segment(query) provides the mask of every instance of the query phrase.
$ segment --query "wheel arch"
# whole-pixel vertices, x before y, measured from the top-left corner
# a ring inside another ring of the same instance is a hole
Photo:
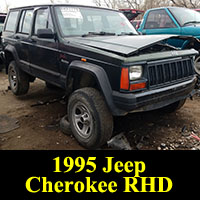
[[[119,111],[116,107],[113,102],[112,93],[112,89],[109,80],[105,71],[103,68],[97,65],[90,63],[79,61],[73,61],[69,66],[66,75],[66,90],[68,94],[72,93],[74,91],[73,86],[74,86],[74,82],[72,80],[74,75],[79,77],[81,73],[84,74],[86,74],[90,76],[96,81],[97,86],[96,90],[97,88],[102,94],[109,108],[113,115],[119,115],[120,112]],[[88,85],[83,86],[86,87],[88,87]],[[78,89],[80,88],[76,88],[74,89]]]
[[[5,56],[6,73],[8,73],[8,67],[10,62],[14,60],[17,62],[19,61],[16,49],[14,49],[16,48],[10,45],[7,45],[4,50]]]

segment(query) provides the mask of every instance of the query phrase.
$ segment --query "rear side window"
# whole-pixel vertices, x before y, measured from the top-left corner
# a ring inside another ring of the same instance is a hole
[[[27,34],[30,32],[31,27],[31,23],[33,15],[33,10],[26,10],[22,11],[22,12],[20,20],[18,32],[22,33]]]
[[[14,32],[15,31],[16,23],[17,25],[17,20],[19,12],[20,11],[11,11],[9,14],[5,29],[5,31]]]

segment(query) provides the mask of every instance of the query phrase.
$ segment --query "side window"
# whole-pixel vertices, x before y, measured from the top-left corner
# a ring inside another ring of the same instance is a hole
[[[45,29],[47,28],[52,29],[53,32],[53,25],[51,17],[50,17],[48,9],[41,9],[37,11],[35,21],[34,31],[34,35],[37,35],[37,30],[40,29]]]
[[[19,24],[18,32],[22,33],[27,34],[30,32],[31,27],[31,23],[33,14],[33,10],[23,10],[21,16]]]
[[[24,18],[26,11],[22,11],[21,17],[20,18],[19,25],[18,32],[22,33],[23,24]]]
[[[145,29],[150,29],[167,28],[175,28],[176,26],[169,16],[165,10],[161,9],[162,10],[157,10],[151,11],[149,12],[145,26]]]
[[[5,31],[14,32],[15,31],[16,23],[17,25],[17,20],[19,12],[20,11],[11,11],[9,14],[5,29]]]

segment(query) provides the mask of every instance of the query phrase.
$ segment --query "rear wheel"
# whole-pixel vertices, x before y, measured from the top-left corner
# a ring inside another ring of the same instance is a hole
[[[27,93],[29,89],[29,75],[27,74],[17,67],[17,65],[15,61],[13,61],[9,64],[8,69],[8,77],[10,85],[10,87],[13,93],[18,96],[21,95],[23,95]]]
[[[107,106],[103,97],[100,92],[93,88],[83,88],[75,91],[70,97],[68,103],[68,117],[70,124],[71,129],[75,137],[80,144],[87,148],[92,149],[100,147],[108,141],[112,135],[113,127],[113,119],[112,115]]]

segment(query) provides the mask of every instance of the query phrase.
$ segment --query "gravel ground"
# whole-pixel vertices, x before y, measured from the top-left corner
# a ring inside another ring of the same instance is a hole
[[[0,133],[0,149],[7,150],[15,149],[26,150],[38,149],[43,150],[70,150],[74,149],[79,150],[83,149],[72,136],[65,135],[60,131],[59,124],[60,119],[65,115],[66,106],[63,101],[55,101],[63,96],[63,91],[53,90],[46,89],[44,82],[37,80],[33,83],[32,83],[28,94],[21,97],[15,97],[9,89],[8,91],[8,84],[7,75],[0,71],[0,116],[5,116],[16,119],[17,128],[7,133]],[[200,103],[200,97],[195,96],[192,102],[189,98],[184,106],[184,107],[175,113],[167,114],[156,112],[151,112],[130,114],[125,117],[118,117],[114,119],[115,124],[114,133],[116,135],[121,133],[126,137],[132,149],[147,150],[200,150],[200,141],[198,140],[200,136],[200,111],[199,107]],[[48,101],[53,102],[38,106],[32,106],[35,104]],[[109,149],[106,144],[102,149]]]

